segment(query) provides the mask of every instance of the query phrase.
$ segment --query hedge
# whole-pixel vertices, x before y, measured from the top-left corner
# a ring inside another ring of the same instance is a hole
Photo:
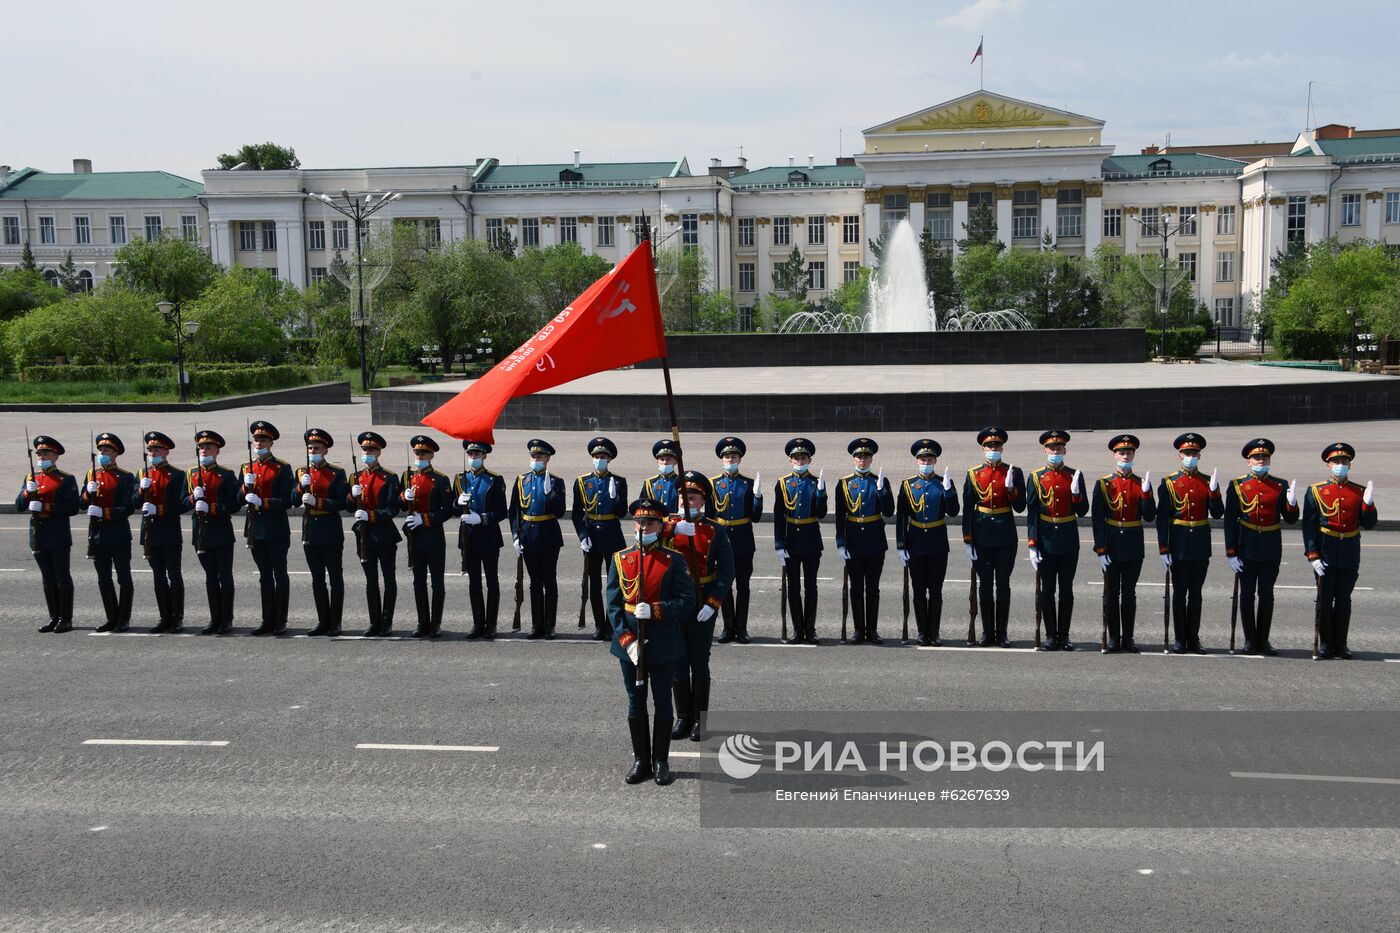
[[[1208,335],[1206,327],[1186,327],[1184,328],[1169,328],[1166,332],[1166,352],[1168,357],[1181,358],[1193,358],[1197,356]],[[1146,333],[1146,356],[1150,359],[1158,356],[1161,351],[1162,331],[1148,329]]]
[[[208,398],[275,390],[333,380],[341,376],[337,368],[303,365],[215,364],[199,364],[187,368],[192,394]],[[77,382],[108,383],[125,383],[144,391],[157,391],[164,386],[173,395],[176,391],[176,367],[163,363],[69,366],[32,366],[22,370],[21,381],[35,383]]]
[[[1345,356],[1346,336],[1312,328],[1281,328],[1276,330],[1273,336],[1280,355],[1288,359],[1320,360],[1327,359],[1335,360]]]

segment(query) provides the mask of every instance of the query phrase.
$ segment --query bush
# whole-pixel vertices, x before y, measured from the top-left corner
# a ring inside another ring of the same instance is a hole
[[[341,371],[334,367],[298,365],[265,366],[254,364],[199,364],[187,367],[192,392],[196,397],[209,398],[274,390],[338,379]],[[153,394],[161,390],[176,395],[176,367],[166,364],[128,364],[124,365],[58,366],[30,366],[22,372],[22,381],[29,383],[116,383],[128,385],[141,394]]]
[[[1303,359],[1308,360],[1337,359],[1344,355],[1346,342],[1345,336],[1314,328],[1279,327],[1274,335],[1275,344],[1280,355],[1287,359]]]
[[[1185,328],[1169,328],[1166,332],[1166,352],[1169,357],[1182,358],[1195,358],[1199,353],[1200,347],[1207,338],[1207,327],[1187,327]],[[1157,356],[1161,352],[1162,330],[1146,329],[1146,355],[1149,359]]]

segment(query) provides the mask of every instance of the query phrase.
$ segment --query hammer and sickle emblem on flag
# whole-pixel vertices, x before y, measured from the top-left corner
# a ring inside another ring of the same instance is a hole
[[[620,283],[620,287],[613,295],[611,299],[604,306],[604,310],[599,313],[597,323],[601,324],[604,320],[618,316],[626,312],[635,312],[636,306],[628,299],[622,296],[630,289],[630,283],[624,280]],[[607,310],[607,305],[617,302],[620,297],[622,299],[611,310]]]

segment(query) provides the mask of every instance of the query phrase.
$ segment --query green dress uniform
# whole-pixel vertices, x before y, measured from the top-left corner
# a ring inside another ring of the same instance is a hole
[[[1027,543],[1040,580],[1040,605],[1046,636],[1041,646],[1042,650],[1075,650],[1070,637],[1074,599],[1072,589],[1080,551],[1078,519],[1088,514],[1089,500],[1083,475],[1064,464],[1062,455],[1060,459],[1031,473],[1027,493]],[[1041,446],[1068,443],[1071,437],[1069,431],[1055,429],[1044,432],[1040,437]]]
[[[1266,464],[1260,469],[1251,468],[1251,473],[1234,479],[1227,485],[1223,528],[1226,554],[1238,576],[1240,619],[1244,637],[1243,654],[1277,654],[1269,642],[1274,603],[1274,588],[1282,558],[1281,523],[1296,524],[1300,514],[1298,504],[1289,501],[1290,485],[1287,480],[1270,475]],[[1276,446],[1266,438],[1256,438],[1245,445],[1241,453],[1246,460],[1257,454],[1272,455]]]
[[[499,555],[504,544],[499,525],[508,515],[504,477],[486,468],[479,457],[472,467],[460,474],[454,481],[455,509],[460,518],[458,545],[462,553],[462,566],[469,579],[469,595],[473,624],[466,637],[495,639],[500,602]],[[487,442],[466,440],[463,444],[468,456],[489,454],[493,447]]]
[[[1223,517],[1224,507],[1220,490],[1193,467],[1173,472],[1162,480],[1158,489],[1156,519],[1159,551],[1169,568],[1172,590],[1173,653],[1206,653],[1199,638],[1202,609],[1202,590],[1211,554],[1211,536],[1210,519]],[[1188,432],[1179,436],[1173,444],[1177,450],[1202,450],[1207,442],[1198,434]]]
[[[397,594],[396,561],[400,532],[393,520],[399,513],[402,489],[399,477],[381,466],[380,458],[388,443],[377,432],[367,431],[357,435],[357,442],[366,452],[362,459],[366,467],[355,475],[350,497],[346,501],[346,510],[355,516],[351,531],[355,534],[357,554],[365,576],[368,623],[367,637],[385,637],[391,634]]]
[[[1318,658],[1352,659],[1347,644],[1352,607],[1351,595],[1358,577],[1361,554],[1360,532],[1376,527],[1378,516],[1369,483],[1365,488],[1349,480],[1349,462],[1356,455],[1350,445],[1340,442],[1323,449],[1323,461],[1344,458],[1348,462],[1332,464],[1332,479],[1309,486],[1303,502],[1302,528],[1305,557],[1312,563],[1317,580],[1316,637]]]
[[[342,516],[349,494],[349,483],[345,469],[326,460],[315,461],[316,455],[311,455],[312,464],[297,469],[298,497],[293,500],[296,507],[302,508],[302,544],[312,579],[312,588],[318,623],[307,635],[335,637],[341,634],[345,592],[343,574],[344,529]],[[335,442],[326,429],[312,428],[305,432],[304,439],[307,444],[319,443],[331,448]]]
[[[41,573],[43,590],[49,615],[48,621],[38,629],[41,633],[72,631],[74,589],[70,567],[72,539],[69,520],[81,507],[75,477],[57,468],[45,453],[62,455],[65,449],[56,439],[41,434],[33,439],[33,450],[40,455],[38,467],[22,484],[15,502],[15,511],[29,514],[29,546]]]
[[[169,464],[163,455],[152,455],[143,469],[133,492],[132,509],[141,513],[140,540],[146,560],[152,572],[159,617],[154,633],[179,633],[183,628],[185,596],[182,569],[183,533],[180,518],[188,480],[185,472]],[[152,431],[144,435],[143,442],[169,451],[174,449],[174,441],[163,433]]]
[[[137,483],[135,475],[121,468],[107,455],[98,455],[96,467],[88,472],[81,496],[81,503],[89,514],[88,555],[93,560],[106,621],[97,627],[97,632],[123,632],[129,628],[134,596],[134,587],[131,571],[132,534],[129,522]],[[121,455],[126,451],[119,437],[110,432],[103,432],[94,439],[95,447],[112,446]]]
[[[1093,486],[1092,519],[1095,552],[1102,566],[1104,582],[1103,606],[1108,628],[1108,652],[1140,653],[1135,641],[1136,588],[1145,557],[1144,523],[1153,523],[1157,513],[1150,482],[1134,474],[1130,460],[1126,466],[1098,479]],[[1137,450],[1140,445],[1139,438],[1130,434],[1120,434],[1109,441],[1109,450]]]
[[[1026,483],[1022,470],[1010,466],[998,459],[968,469],[963,486],[962,524],[963,541],[975,573],[983,631],[978,646],[1012,647],[1008,635],[1011,587],[1010,582],[1017,550],[1017,533],[1013,513],[1027,509]],[[1008,438],[1006,430],[999,427],[989,427],[978,433],[978,446],[997,440],[1004,444]]]
[[[285,635],[288,618],[290,590],[288,559],[291,537],[288,510],[294,506],[293,496],[299,496],[291,465],[267,451],[264,455],[255,453],[253,461],[243,465],[244,500],[248,507],[245,516],[245,534],[259,573],[262,621],[251,635]],[[254,439],[261,437],[277,440],[281,434],[270,422],[259,420],[248,426]]]
[[[192,543],[205,575],[206,596],[210,612],[210,622],[200,633],[207,635],[228,635],[232,630],[235,595],[233,567],[236,540],[232,516],[244,508],[245,500],[240,476],[216,463],[212,457],[207,461],[201,455],[198,466],[189,471],[180,511],[192,512]],[[211,430],[202,430],[195,435],[195,445],[212,444],[221,449],[226,445],[223,437]]]

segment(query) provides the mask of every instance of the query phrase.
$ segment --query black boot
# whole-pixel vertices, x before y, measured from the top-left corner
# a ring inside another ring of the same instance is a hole
[[[928,632],[932,646],[942,646],[940,633],[941,627],[941,614],[943,606],[941,594],[935,594],[929,598],[927,605]]]
[[[1332,612],[1327,609],[1317,610],[1317,659],[1326,659],[1331,657],[1333,640],[1332,633]]]
[[[1136,645],[1134,637],[1136,605],[1131,606],[1122,606],[1121,611],[1121,622],[1123,639],[1122,650],[1127,653],[1141,653],[1140,648]]]
[[[929,628],[928,609],[925,598],[922,594],[915,594],[912,598],[912,606],[918,633],[918,644],[923,647],[931,646],[932,640]]]
[[[288,621],[290,589],[283,587],[277,591],[274,598],[275,608],[272,635],[277,636],[285,635]]]
[[[59,604],[57,588],[45,582],[43,588],[48,614],[48,621],[37,630],[41,633],[52,633],[59,624]]]
[[[183,621],[185,602],[185,595],[183,583],[174,585],[169,588],[167,606],[170,620],[168,629],[171,634],[182,632],[183,628]]]
[[[220,591],[216,588],[206,587],[206,593],[210,616],[210,622],[200,631],[200,635],[214,635],[219,634],[222,622],[221,608],[222,602]]]
[[[1120,612],[1118,602],[1104,602],[1103,609],[1106,619],[1106,653],[1119,653],[1122,649],[1122,644],[1120,630]]]
[[[791,626],[789,638],[785,639],[787,645],[800,644],[805,638],[805,625],[800,597],[788,598],[788,613]]]
[[[437,589],[432,593],[431,604],[431,627],[428,638],[436,639],[441,636],[441,628],[445,604],[445,590]]]
[[[741,644],[747,644],[751,641],[747,628],[749,601],[748,593],[735,596],[735,640]]]
[[[1351,612],[1349,610],[1335,612],[1333,622],[1333,650],[1337,658],[1345,660],[1351,660],[1353,656],[1348,646],[1349,625]]]
[[[980,647],[989,647],[996,644],[996,611],[994,599],[982,599],[979,594],[979,609],[981,624],[981,637],[976,644]]]
[[[688,735],[693,725],[692,712],[692,692],[689,671],[679,673],[673,678],[672,689],[676,716],[670,738],[679,738]]]
[[[1243,634],[1243,645],[1238,654],[1251,655],[1258,653],[1258,646],[1257,631],[1255,619],[1255,608],[1252,603],[1247,605],[1241,599],[1239,607],[1240,622]]]
[[[305,634],[309,637],[319,637],[327,634],[330,628],[329,619],[330,613],[328,596],[323,588],[313,586],[313,597],[317,618],[317,624]]]
[[[1262,606],[1258,609],[1256,629],[1256,646],[1261,654],[1265,656],[1276,656],[1277,652],[1270,643],[1269,638],[1271,627],[1273,609],[1271,605],[1266,607]]]
[[[817,601],[815,596],[809,600],[804,599],[803,611],[804,615],[804,627],[805,631],[804,642],[813,645],[821,645],[815,631],[815,623],[817,607]]]
[[[856,645],[864,641],[866,637],[865,626],[866,628],[865,608],[862,600],[853,597],[850,601],[850,611],[852,618],[854,633],[853,637],[847,639],[844,643]]]
[[[558,599],[557,591],[551,593],[547,591],[544,595],[544,616],[545,636],[546,640],[554,640],[557,619]]]
[[[342,627],[344,600],[344,589],[332,590],[330,597],[330,625],[327,635],[332,638],[342,634]]]
[[[470,592],[469,597],[472,620],[472,627],[465,636],[467,640],[475,640],[481,638],[485,633],[485,601],[484,594],[479,592]]]
[[[488,590],[486,597],[486,611],[484,639],[489,640],[496,638],[497,618],[499,610],[500,596],[499,590],[493,591]]]
[[[734,623],[735,619],[734,602],[735,597],[731,592],[724,600],[721,605],[722,630],[717,639],[717,644],[727,644],[734,640]]]
[[[662,786],[668,785],[673,782],[674,778],[669,766],[669,749],[671,740],[672,720],[659,717],[655,720],[652,737],[652,758],[655,783]]]
[[[879,592],[877,588],[873,587],[867,591],[865,603],[865,631],[867,640],[871,643],[877,645],[884,644],[878,633]]]
[[[156,634],[168,632],[171,626],[171,615],[169,607],[169,589],[159,585],[155,589],[155,596],[157,604],[159,621],[156,626],[152,628],[151,633]]]
[[[365,633],[366,638],[380,636],[382,623],[382,606],[380,592],[376,589],[366,591],[367,611],[369,626]]]
[[[117,622],[114,632],[126,632],[129,628],[134,599],[134,587],[128,584],[119,587],[117,602]]]
[[[417,638],[423,638],[428,636],[431,630],[431,623],[429,598],[426,587],[421,589],[415,586],[414,593],[417,615],[417,626],[412,637]]]
[[[996,640],[999,647],[1004,648],[1011,648],[1012,644],[1008,637],[1009,613],[1009,599],[1005,601],[998,601],[996,613]]]
[[[704,740],[707,730],[708,707],[711,683],[710,678],[696,678],[693,683],[692,698],[694,714],[694,725],[689,734],[691,742],[699,742]]]
[[[1067,589],[1059,597],[1057,611],[1057,635],[1061,650],[1072,651],[1076,649],[1070,638],[1070,630],[1073,612],[1073,605],[1072,596]]]
[[[71,588],[67,590],[60,590],[58,594],[59,618],[57,626],[52,630],[56,633],[63,633],[71,631],[73,627],[72,621],[73,617],[74,592]]]
[[[533,640],[544,637],[543,608],[543,596],[531,588],[529,594],[531,629],[526,638]]]
[[[100,597],[103,607],[105,619],[104,623],[96,627],[95,631],[99,633],[112,632],[117,627],[118,609],[116,589],[110,581],[99,581],[98,586]]]
[[[232,586],[220,593],[220,610],[218,635],[231,635],[233,624],[235,590]]]
[[[624,778],[626,784],[638,784],[653,776],[651,761],[651,749],[648,717],[645,714],[628,718],[628,726],[635,760]]]
[[[1201,608],[1198,604],[1194,606],[1188,606],[1187,613],[1187,629],[1188,633],[1187,648],[1189,652],[1199,655],[1207,654],[1199,639],[1199,632],[1201,617]]]

